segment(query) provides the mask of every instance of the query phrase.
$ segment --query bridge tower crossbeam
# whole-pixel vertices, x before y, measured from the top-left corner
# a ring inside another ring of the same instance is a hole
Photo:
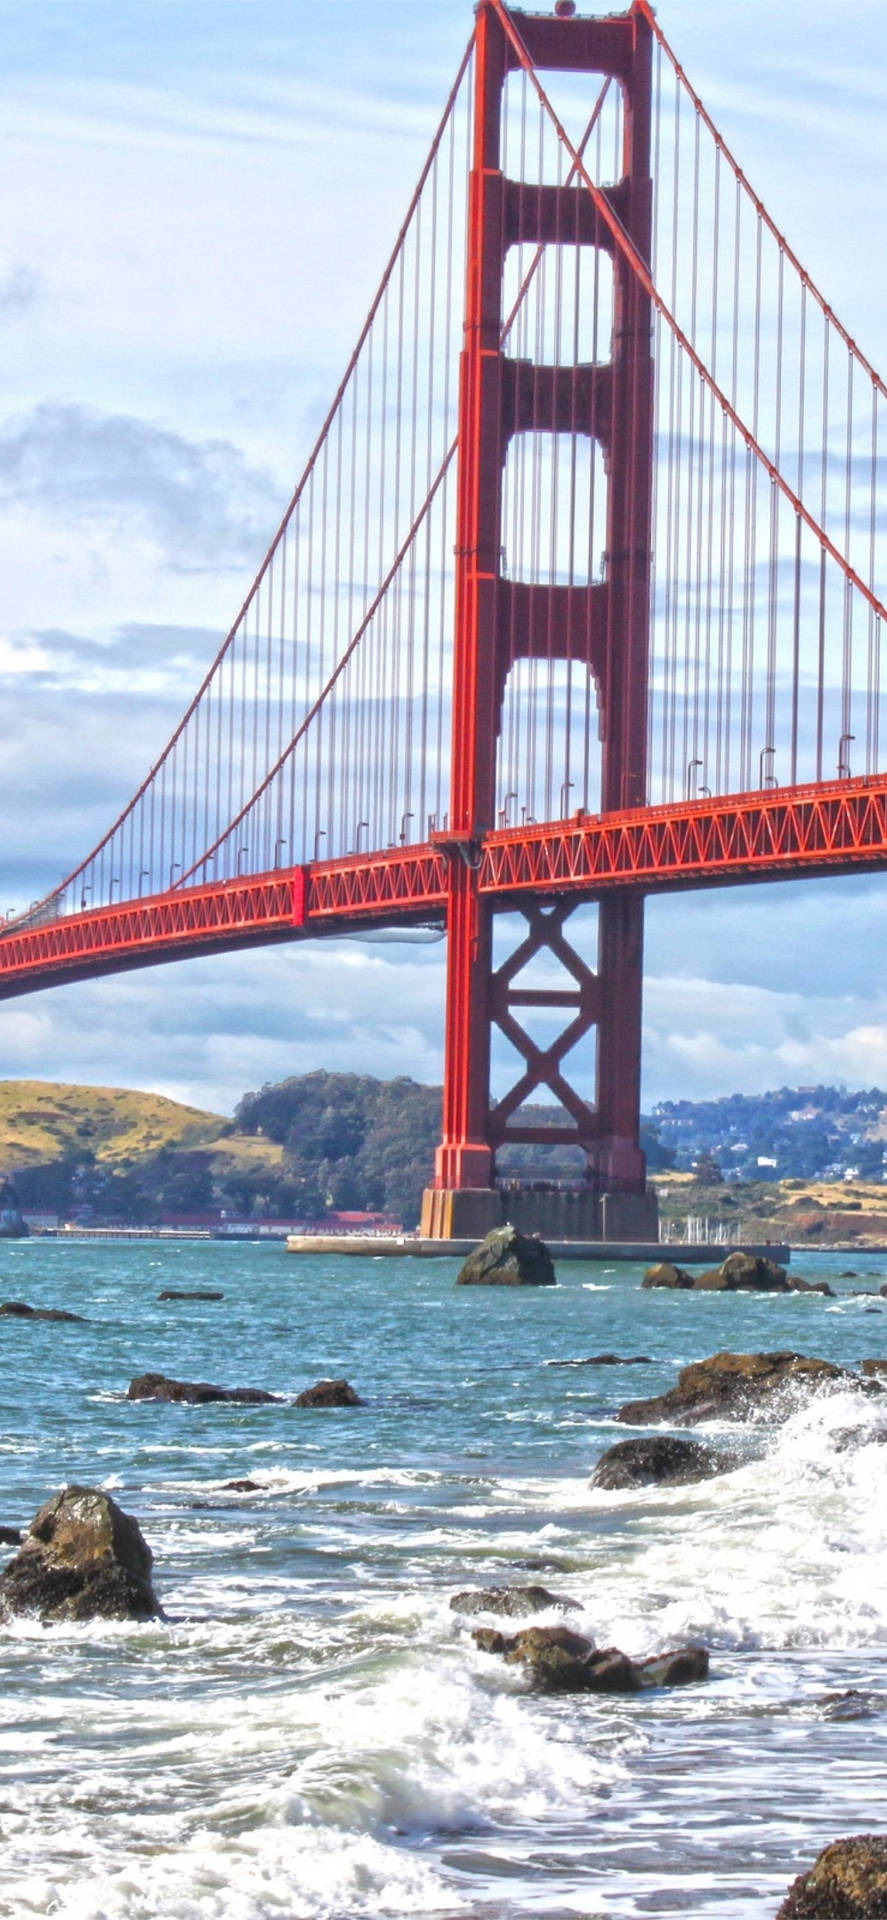
[[[608,204],[643,262],[650,258],[652,191],[650,165],[652,32],[642,7],[611,18],[546,17],[506,11],[500,0],[482,0],[477,13],[474,120],[464,338],[460,375],[460,440],[451,801],[447,829],[435,837],[448,853],[446,1034],[443,1136],[423,1210],[423,1231],[442,1238],[484,1231],[502,1219],[503,1197],[496,1185],[496,1153],[509,1142],[576,1145],[585,1164],[583,1204],[571,1214],[578,1237],[649,1238],[655,1227],[655,1202],[645,1189],[645,1162],[639,1139],[644,894],[634,888],[600,896],[596,961],[591,967],[564,931],[575,902],[525,911],[529,932],[506,962],[493,964],[494,914],[510,907],[481,893],[479,848],[496,821],[496,761],[506,680],[518,660],[581,661],[596,685],[601,745],[601,813],[642,806],[646,799],[647,691],[650,611],[653,371],[650,298],[593,197],[573,183],[533,185],[507,177],[502,161],[505,81],[518,68],[610,76],[623,95],[623,176],[607,193]],[[529,424],[535,433],[583,435],[602,449],[607,479],[606,563],[600,583],[539,585],[503,576],[502,480],[510,440]],[[508,249],[520,243],[598,247],[610,255],[614,275],[611,360],[564,367],[508,357],[503,330],[503,280]],[[524,1060],[524,1071],[504,1098],[490,1099],[491,1035],[497,1025]],[[515,1010],[531,1008],[566,1014],[562,1033],[543,1048],[530,1039]],[[570,1079],[573,1049],[595,1032],[595,1098],[585,1099]],[[555,1129],[520,1124],[519,1107],[539,1092],[554,1096],[567,1115]],[[556,962],[567,978],[563,990],[514,984],[524,965],[540,959]]]

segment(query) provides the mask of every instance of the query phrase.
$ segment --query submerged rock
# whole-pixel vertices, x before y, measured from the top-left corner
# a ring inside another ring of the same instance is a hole
[[[791,1387],[810,1395],[836,1384],[858,1383],[857,1376],[829,1362],[788,1351],[740,1355],[724,1351],[682,1369],[676,1385],[661,1396],[627,1403],[618,1411],[617,1419],[628,1424],[667,1422],[671,1424],[692,1424],[714,1419],[741,1420],[765,1414],[769,1416],[788,1415],[792,1408],[792,1397],[782,1391]]]
[[[548,1249],[538,1237],[525,1235],[511,1225],[492,1230],[467,1258],[457,1277],[457,1285],[547,1286],[556,1284],[556,1275]]]
[[[0,1618],[32,1613],[48,1624],[97,1618],[140,1620],[165,1617],[151,1583],[152,1555],[135,1520],[124,1512],[110,1496],[98,1489],[73,1485],[56,1494],[36,1513],[20,1551],[0,1575]]]
[[[149,1372],[130,1381],[126,1397],[131,1400],[152,1400],[172,1403],[205,1404],[219,1402],[253,1405],[279,1403],[280,1396],[254,1388],[239,1388],[227,1389],[210,1383],[177,1381],[157,1373]]]
[[[549,1367],[558,1368],[612,1365],[626,1366],[631,1365],[653,1365],[651,1357],[646,1355],[623,1356],[610,1352],[606,1352],[586,1357],[563,1360],[551,1360],[546,1363]]]
[[[861,1835],[836,1840],[823,1850],[810,1870],[795,1880],[777,1914],[776,1920],[884,1920],[887,1915],[887,1837],[876,1835]]]
[[[161,1291],[157,1296],[159,1301],[184,1301],[213,1302],[223,1300],[225,1296],[223,1291],[205,1289],[183,1290],[169,1288]]]
[[[294,1400],[293,1405],[301,1407],[315,1407],[326,1408],[359,1406],[364,1404],[360,1397],[346,1379],[324,1379],[304,1390]]]
[[[513,1617],[525,1616],[551,1609],[569,1610],[578,1608],[578,1602],[566,1596],[554,1594],[540,1584],[500,1588],[463,1590],[450,1599],[451,1610],[471,1615],[485,1613]]]
[[[685,1484],[699,1481],[728,1470],[734,1463],[729,1457],[697,1442],[667,1435],[626,1440],[614,1444],[601,1456],[591,1476],[590,1487],[604,1490],[619,1490],[651,1484]]]
[[[81,1322],[84,1317],[67,1310],[36,1308],[24,1302],[18,1301],[7,1301],[0,1304],[0,1316],[8,1317],[34,1319],[53,1322]]]

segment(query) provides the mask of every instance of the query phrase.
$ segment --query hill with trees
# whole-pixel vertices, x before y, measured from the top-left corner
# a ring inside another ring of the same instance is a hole
[[[23,1209],[106,1223],[149,1224],[170,1216],[268,1218],[321,1222],[330,1211],[378,1211],[410,1228],[418,1223],[422,1191],[430,1180],[441,1126],[441,1090],[402,1077],[385,1083],[369,1076],[315,1072],[245,1093],[231,1120],[146,1093],[36,1082],[0,1081],[0,1173],[13,1179]],[[725,1216],[767,1205],[763,1187],[779,1182],[883,1182],[887,1149],[887,1097],[874,1087],[862,1093],[822,1085],[704,1102],[662,1102],[645,1122],[642,1135],[651,1173],[666,1185],[671,1172],[677,1183],[666,1204]],[[511,1147],[499,1157],[502,1174],[571,1179],[582,1171],[575,1148]],[[558,1120],[557,1109],[528,1109],[539,1124]],[[678,1190],[689,1180],[693,1193]]]

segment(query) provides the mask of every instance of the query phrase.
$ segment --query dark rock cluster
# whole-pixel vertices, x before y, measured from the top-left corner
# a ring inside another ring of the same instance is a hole
[[[692,1273],[670,1262],[660,1262],[648,1269],[642,1284],[647,1289],[687,1290],[728,1292],[747,1291],[771,1293],[814,1293],[833,1298],[833,1291],[827,1282],[814,1283],[789,1274],[785,1268],[765,1256],[735,1250],[717,1267]]]
[[[131,1400],[191,1404],[229,1403],[241,1405],[284,1404],[282,1396],[252,1387],[225,1388],[211,1383],[179,1381],[155,1372],[150,1372],[132,1379],[127,1390],[127,1398]],[[346,1379],[326,1379],[317,1382],[299,1394],[291,1404],[302,1407],[350,1407],[364,1404],[354,1389]]]
[[[644,1689],[680,1685],[706,1678],[710,1666],[707,1649],[690,1645],[636,1661],[616,1647],[597,1648],[593,1640],[565,1625],[544,1626],[534,1625],[509,1634],[496,1627],[480,1626],[471,1635],[481,1652],[503,1655],[508,1665],[523,1667],[534,1689],[549,1693],[636,1693]],[[562,1596],[550,1595],[544,1588],[514,1588],[460,1593],[450,1601],[455,1611],[516,1616],[553,1607],[568,1608],[577,1604]]]
[[[791,1412],[793,1387],[810,1395],[838,1384],[862,1386],[857,1375],[828,1361],[806,1357],[790,1350],[766,1353],[736,1354],[724,1351],[683,1368],[675,1386],[660,1396],[626,1403],[616,1415],[620,1421],[635,1425],[662,1423],[685,1425],[716,1419],[740,1421]],[[873,1381],[869,1389],[878,1391]]]

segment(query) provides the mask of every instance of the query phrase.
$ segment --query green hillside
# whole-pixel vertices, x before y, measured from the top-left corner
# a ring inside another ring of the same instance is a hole
[[[0,1168],[21,1169],[79,1156],[123,1165],[160,1150],[196,1146],[216,1139],[225,1122],[221,1117],[178,1103],[159,1095],[122,1089],[60,1084],[40,1081],[0,1080]]]

